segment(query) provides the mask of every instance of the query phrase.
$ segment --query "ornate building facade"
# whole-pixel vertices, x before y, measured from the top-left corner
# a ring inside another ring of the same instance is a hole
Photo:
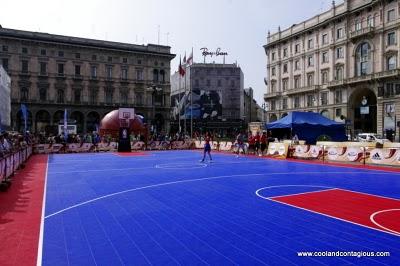
[[[19,131],[23,130],[24,124],[20,107],[24,103],[28,109],[28,129],[34,132],[41,132],[54,133],[57,126],[63,118],[64,109],[67,109],[69,118],[76,121],[78,133],[89,132],[95,130],[101,118],[108,112],[121,107],[135,108],[135,112],[144,116],[154,129],[160,130],[169,130],[170,110],[170,61],[176,56],[170,53],[170,47],[150,44],[146,45],[139,45],[72,37],[2,28],[0,26],[0,62],[7,71],[11,79],[12,121],[12,128]]]
[[[263,96],[268,106],[267,119],[271,122],[284,116],[290,111],[309,111],[318,112],[331,119],[346,122],[348,133],[353,135],[359,132],[375,132],[383,134],[390,130],[396,130],[398,134],[397,122],[400,118],[400,88],[399,69],[400,59],[398,53],[400,46],[399,31],[400,21],[399,17],[400,3],[396,0],[346,0],[337,6],[333,1],[331,9],[310,19],[294,25],[287,29],[276,32],[272,34],[268,33],[267,43],[264,47],[267,57],[267,93]]]

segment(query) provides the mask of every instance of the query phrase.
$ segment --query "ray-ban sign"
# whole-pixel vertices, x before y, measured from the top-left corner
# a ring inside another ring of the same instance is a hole
[[[204,47],[200,49],[202,51],[202,55],[205,57],[206,56],[211,56],[209,57],[216,56],[225,56],[229,54],[227,52],[223,52],[222,53],[221,48],[217,48],[216,51],[209,51],[209,49],[205,47]]]

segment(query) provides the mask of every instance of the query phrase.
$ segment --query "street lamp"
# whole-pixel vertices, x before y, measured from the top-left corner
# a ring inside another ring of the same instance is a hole
[[[151,92],[152,96],[152,120],[151,118],[152,123],[152,127],[155,127],[155,98],[158,92],[160,92],[164,89],[154,86],[156,85],[152,85],[151,87],[146,88],[146,91]]]
[[[268,103],[266,102],[264,102],[261,106],[263,110],[263,121],[265,124],[265,113],[268,109]]]

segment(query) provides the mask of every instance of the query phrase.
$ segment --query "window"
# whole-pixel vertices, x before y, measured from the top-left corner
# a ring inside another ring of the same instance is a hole
[[[358,19],[356,19],[355,22],[355,31],[360,31],[361,29],[361,21]]]
[[[387,70],[393,70],[397,68],[397,58],[394,54],[393,56],[388,57],[387,62]]]
[[[24,101],[28,101],[29,97],[29,92],[28,88],[24,87],[22,88],[21,89],[21,99],[19,100]]]
[[[287,73],[288,71],[288,65],[286,62],[283,66],[283,73]]]
[[[312,94],[308,94],[310,95],[307,95],[307,107],[312,107],[313,106],[314,96]]]
[[[81,90],[79,89],[75,89],[74,92],[74,102],[76,103],[80,103],[81,101]]]
[[[40,101],[46,101],[47,99],[47,89],[45,88],[40,88],[39,91],[39,97]]]
[[[92,88],[91,90],[90,88],[89,96],[89,100],[91,104],[96,104],[97,102],[97,90]]]
[[[295,47],[295,53],[299,53],[300,51],[300,44],[296,44]]]
[[[206,80],[206,85],[209,86],[211,85],[211,83],[209,79]]]
[[[136,79],[141,81],[142,79],[143,81],[143,70],[139,69],[137,70],[136,71]]]
[[[64,90],[60,89],[58,89],[57,94],[57,103],[64,103]]]
[[[59,63],[58,66],[58,74],[59,76],[63,76],[64,74],[64,64]]]
[[[46,56],[47,52],[46,49],[41,49],[40,53],[42,56]]]
[[[122,78],[123,80],[127,80],[128,76],[128,70],[125,68],[123,68],[122,71]]]
[[[40,62],[40,75],[46,75],[47,73],[47,63],[45,62]]]
[[[220,87],[222,86],[222,83],[220,79],[217,81],[217,86]]]
[[[340,66],[336,67],[335,79],[338,80],[343,80],[343,66]]]
[[[162,83],[165,83],[166,79],[165,81],[165,71],[164,70],[160,70],[160,79]]]
[[[308,49],[312,49],[313,47],[313,39],[309,39],[308,42]]]
[[[28,53],[28,49],[26,47],[22,47],[22,52],[23,54],[27,54]]]
[[[288,55],[288,50],[289,49],[285,48],[283,50],[283,57],[287,57]]]
[[[388,9],[387,16],[387,21],[389,22],[395,20],[395,10],[393,9],[389,10]]]
[[[60,57],[64,57],[64,52],[62,51],[58,51],[58,56]]]
[[[159,78],[159,71],[156,69],[154,69],[153,72],[153,82],[158,82]]]
[[[342,113],[342,112],[341,108],[336,108],[335,111],[335,116],[337,117],[341,117]]]
[[[21,69],[22,73],[28,73],[29,69],[28,68],[28,61],[26,60],[22,60],[22,67]]]
[[[275,76],[276,72],[275,74],[275,67],[272,67],[271,70],[271,75],[274,76]]]
[[[95,66],[91,66],[91,78],[97,78],[97,67]]]
[[[108,56],[108,62],[112,62],[112,57],[110,56]]]
[[[235,81],[233,80],[231,80],[231,87],[234,87],[235,85]]]
[[[273,99],[271,102],[271,110],[276,110],[276,103]]]
[[[321,104],[323,105],[327,105],[328,103],[328,96],[327,92],[322,92],[321,95]]]
[[[123,63],[125,63],[126,64],[128,60],[126,59],[128,58],[123,58]]]
[[[328,63],[329,61],[328,52],[323,52],[322,55],[322,63]]]
[[[97,59],[97,55],[92,55],[92,60],[96,61]]]
[[[276,90],[276,81],[271,81],[271,92],[275,92]]]
[[[321,79],[322,83],[323,84],[327,84],[328,80],[328,71],[322,71],[321,73],[322,81]]]
[[[357,47],[356,52],[356,75],[358,76],[365,75],[370,73],[371,69],[370,64],[371,66],[371,50],[370,46],[367,42],[363,42]]]
[[[385,87],[384,93],[384,97],[393,97],[395,95],[394,84],[392,83],[387,83]]]
[[[388,46],[393,45],[397,44],[396,43],[396,41],[395,32],[390,32],[389,34],[388,32],[387,39],[387,44]]]
[[[296,76],[294,79],[294,88],[296,89],[300,88],[301,84],[299,83],[301,83],[301,79],[300,76]]]
[[[140,106],[143,105],[143,95],[140,93],[136,93],[135,96],[136,104]]]
[[[5,70],[8,71],[8,66],[9,68],[8,63],[8,58],[3,58],[2,61],[2,65]]]
[[[344,57],[343,51],[343,47],[339,47],[337,48],[336,49],[336,58],[339,59]]]
[[[121,91],[120,94],[120,103],[123,104],[128,104],[128,95],[127,91],[123,90],[125,91]]]
[[[8,46],[4,45],[2,47],[2,51],[7,52],[8,50]]]
[[[112,104],[113,100],[113,89],[111,88],[106,88],[105,91],[105,103],[108,104]]]
[[[271,60],[274,61],[275,59],[275,52],[272,52],[271,55]]]
[[[76,53],[75,56],[76,59],[80,59],[81,56],[80,53]]]
[[[285,91],[288,89],[288,79],[283,79],[282,82],[282,90]]]
[[[292,107],[296,108],[299,108],[300,106],[300,97],[298,96],[297,95],[294,99],[294,106]]]
[[[314,63],[313,56],[309,56],[308,59],[308,66],[310,67],[314,66]]]
[[[112,66],[107,66],[106,69],[106,75],[107,79],[112,79]]]
[[[307,75],[307,86],[313,86],[314,84],[314,74],[312,73],[308,74]]]
[[[300,64],[299,60],[296,60],[295,63],[295,70],[299,70],[300,68]]]
[[[137,64],[141,64],[142,62],[139,58],[137,61]]]
[[[282,109],[285,110],[286,110],[288,106],[287,101],[288,99],[287,98],[283,98],[282,103]]]
[[[335,104],[343,103],[342,102],[342,91],[339,89],[335,91]]]
[[[368,15],[367,22],[367,26],[369,27],[373,27],[374,25],[374,18],[371,14],[369,17]]]
[[[343,38],[343,28],[338,28],[336,32],[336,36],[338,40],[339,39]]]
[[[81,66],[79,65],[75,65],[75,76],[79,77],[80,75],[81,77]]]
[[[328,44],[328,35],[327,34],[323,34],[322,37],[322,44],[324,45]]]

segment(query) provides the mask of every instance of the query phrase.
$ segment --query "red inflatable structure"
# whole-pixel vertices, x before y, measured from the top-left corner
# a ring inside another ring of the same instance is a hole
[[[118,109],[110,112],[104,116],[100,123],[100,128],[99,132],[101,136],[108,135],[110,135],[117,138],[119,135],[120,124],[119,115],[119,111]],[[139,116],[135,115],[135,118],[132,120],[130,120],[130,132],[134,134],[136,134],[147,135],[147,131],[146,124],[144,124],[142,120]]]

